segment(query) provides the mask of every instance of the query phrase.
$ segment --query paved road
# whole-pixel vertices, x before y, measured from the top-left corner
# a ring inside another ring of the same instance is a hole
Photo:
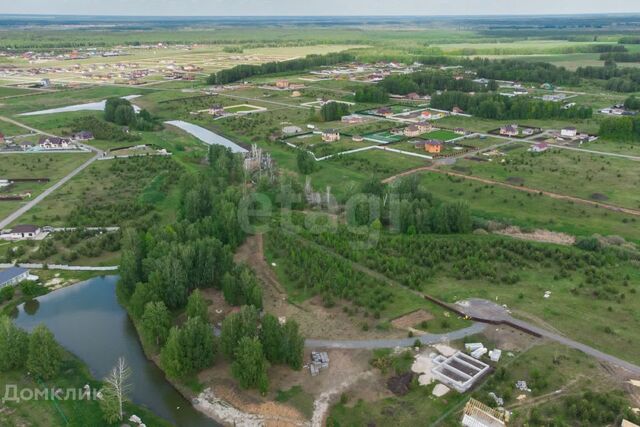
[[[66,183],[89,166],[102,155],[99,152],[60,180],[27,203],[12,213],[1,221],[0,222],[0,229],[4,229],[19,218],[28,211],[39,203],[50,194],[55,191]]]
[[[412,347],[417,339],[423,344],[433,344],[445,341],[462,339],[462,338],[482,332],[488,325],[476,322],[472,326],[451,332],[442,334],[427,334],[411,338],[395,339],[349,340],[335,340],[305,339],[305,347],[316,347],[340,349],[373,349],[403,347]]]
[[[94,152],[94,156],[81,165],[36,197],[5,218],[0,223],[0,229],[4,229],[40,202],[50,194],[58,189],[75,176],[81,172],[103,155],[102,151],[94,147],[84,144],[79,144],[83,147]],[[56,135],[50,134],[23,124],[15,120],[0,115],[0,120],[19,126],[37,133],[55,137]]]
[[[561,335],[536,326],[528,322],[514,318],[510,314],[505,308],[488,300],[478,299],[470,299],[454,305],[444,304],[454,311],[458,311],[467,316],[474,318],[477,322],[470,327],[440,336],[434,335],[424,335],[425,344],[437,342],[442,339],[448,338],[453,340],[462,338],[482,331],[487,325],[481,322],[485,319],[488,323],[507,322],[517,326],[521,329],[557,342],[580,351],[597,359],[626,369],[636,375],[640,375],[640,366],[631,363]],[[385,348],[398,346],[410,346],[415,339],[399,340],[339,341],[307,340],[305,344],[309,346],[325,346],[333,348]],[[351,262],[353,268],[386,282],[393,286],[402,286],[397,282],[379,273],[346,258],[329,249],[314,242],[300,238],[301,244],[311,245],[344,260]],[[411,289],[405,288],[418,297],[425,298],[425,294]]]
[[[454,305],[456,308],[469,316],[480,319],[488,319],[494,321],[506,321],[519,326],[522,328],[538,334],[543,337],[557,342],[564,345],[578,350],[601,361],[615,365],[627,370],[636,375],[640,375],[640,366],[634,364],[611,355],[561,335],[536,326],[528,322],[512,317],[507,310],[503,307],[490,301],[479,299],[470,299]]]

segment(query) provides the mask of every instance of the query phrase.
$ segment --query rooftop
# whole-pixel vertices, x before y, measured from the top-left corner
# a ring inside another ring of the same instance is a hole
[[[11,229],[12,234],[13,233],[35,233],[39,228],[38,226],[32,225],[25,224],[21,225],[18,225]]]
[[[24,268],[14,266],[4,270],[0,271],[0,284],[3,284],[23,274],[29,270]]]

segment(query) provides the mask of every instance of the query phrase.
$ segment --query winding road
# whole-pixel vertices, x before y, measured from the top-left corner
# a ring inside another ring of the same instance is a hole
[[[520,327],[523,330],[536,334],[564,345],[578,350],[601,361],[615,365],[627,370],[635,375],[640,375],[640,366],[608,354],[589,346],[543,328],[541,328],[523,320],[512,317],[507,310],[503,307],[490,301],[479,299],[470,299],[456,304],[455,308],[469,316],[480,319],[482,318],[493,321],[501,321],[510,323]]]

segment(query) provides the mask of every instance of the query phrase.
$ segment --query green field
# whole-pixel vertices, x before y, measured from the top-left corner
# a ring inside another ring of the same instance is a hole
[[[636,190],[640,182],[640,169],[637,161],[559,149],[553,149],[539,155],[527,152],[529,145],[518,144],[508,151],[502,162],[476,162],[469,160],[461,160],[449,169],[456,171],[462,171],[467,174],[535,189],[544,190],[585,199],[636,209],[640,208],[640,195]]]
[[[605,235],[618,235],[640,243],[640,229],[638,225],[640,220],[633,216],[579,204],[492,185],[430,173],[422,173],[420,180],[425,189],[443,200],[465,200],[469,205],[473,214],[477,216],[527,228],[540,228],[563,232],[580,236],[587,236],[597,233]]]
[[[458,138],[462,135],[459,135],[454,132],[446,130],[436,130],[423,135],[421,136],[426,139],[439,140],[445,142]]]
[[[127,222],[144,221],[149,219],[153,205],[163,204],[169,189],[174,183],[178,167],[172,158],[152,156],[112,160],[96,161],[53,194],[34,207],[21,218],[19,222],[58,226],[112,226],[123,225]],[[175,218],[175,206],[170,207],[168,211],[160,214],[170,220]]]
[[[0,154],[0,176],[4,179],[19,178],[23,179],[36,178],[49,178],[49,182],[44,183],[34,182],[25,182],[17,183],[9,187],[2,189],[1,193],[7,195],[31,193],[31,198],[27,198],[22,201],[0,201],[0,216],[4,217],[9,214],[59,180],[91,157],[92,153],[80,153],[76,154],[62,153],[41,154],[37,153],[24,153],[22,154]]]

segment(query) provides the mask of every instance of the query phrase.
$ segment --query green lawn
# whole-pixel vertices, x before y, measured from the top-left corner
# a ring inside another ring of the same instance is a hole
[[[439,140],[445,142],[458,138],[462,135],[459,135],[454,132],[446,130],[436,130],[423,135],[421,137],[426,139]]]

